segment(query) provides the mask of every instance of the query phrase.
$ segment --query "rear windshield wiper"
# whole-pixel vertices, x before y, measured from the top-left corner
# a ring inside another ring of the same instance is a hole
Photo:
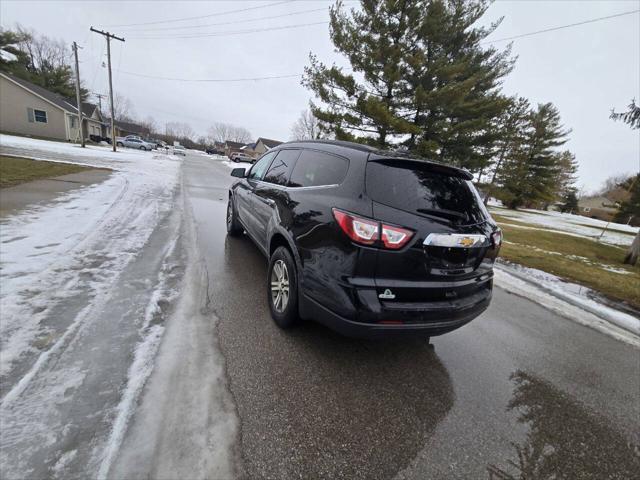
[[[462,213],[450,210],[444,209],[437,209],[417,208],[416,211],[423,214],[430,215],[447,219],[451,220],[452,219],[460,219],[467,220],[467,215]]]

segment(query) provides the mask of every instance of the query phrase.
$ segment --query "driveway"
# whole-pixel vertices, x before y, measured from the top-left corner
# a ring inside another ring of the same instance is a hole
[[[640,356],[639,350],[557,315],[538,304],[496,288],[492,305],[482,316],[456,332],[434,339],[435,350],[420,341],[376,342],[347,339],[311,322],[287,332],[278,329],[270,318],[266,294],[266,261],[247,237],[227,238],[224,221],[230,168],[206,157],[189,155],[183,167],[185,193],[196,223],[198,246],[206,264],[209,285],[208,298],[217,319],[218,341],[224,357],[228,384],[239,414],[239,447],[242,469],[249,478],[547,478],[553,472],[557,478],[631,478],[639,472]]]

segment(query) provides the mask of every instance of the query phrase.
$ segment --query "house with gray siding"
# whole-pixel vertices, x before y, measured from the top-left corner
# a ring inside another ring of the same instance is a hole
[[[0,72],[0,132],[69,141],[79,141],[79,133],[77,112],[75,100],[67,99],[42,87],[4,72]],[[81,107],[84,115],[83,122],[83,130],[86,140],[91,135],[104,136],[104,127],[100,113],[94,104],[84,102]]]

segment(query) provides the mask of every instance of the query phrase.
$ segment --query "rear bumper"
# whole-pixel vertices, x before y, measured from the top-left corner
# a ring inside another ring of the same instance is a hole
[[[333,312],[316,301],[305,295],[301,295],[301,313],[306,318],[310,318],[345,336],[370,339],[409,336],[417,336],[430,337],[444,334],[459,328],[468,323],[486,310],[490,304],[491,296],[491,289],[486,296],[474,304],[461,309],[447,309],[423,311],[420,315],[420,321],[415,321],[415,310],[411,315],[406,317],[401,313],[394,315],[394,319],[403,317],[402,323],[393,324],[376,322],[358,322],[343,317]]]

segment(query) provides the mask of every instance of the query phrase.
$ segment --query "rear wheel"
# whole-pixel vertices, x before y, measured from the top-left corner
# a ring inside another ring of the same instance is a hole
[[[118,142],[115,144],[119,147],[123,147],[124,146],[122,142]]]
[[[233,204],[232,198],[230,197],[228,202],[226,222],[228,235],[233,236],[237,236],[241,234],[243,230],[242,227],[237,219],[237,216]]]
[[[286,329],[291,327],[298,321],[298,304],[297,277],[295,263],[289,250],[284,247],[278,247],[271,256],[269,264],[268,277],[268,301],[272,317],[277,325],[281,328]]]

